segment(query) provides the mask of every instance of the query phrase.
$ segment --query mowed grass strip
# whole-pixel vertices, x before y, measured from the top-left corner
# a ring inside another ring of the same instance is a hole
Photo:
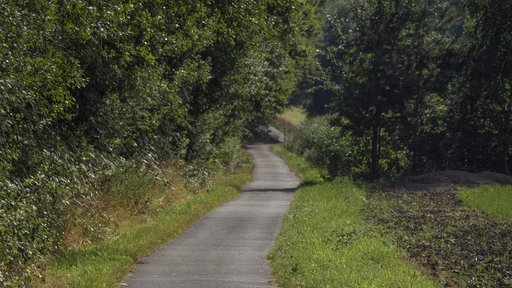
[[[504,185],[486,185],[474,188],[459,188],[457,192],[457,197],[463,201],[466,205],[485,212],[495,219],[505,221],[512,224],[512,185],[502,186]]]
[[[235,173],[219,173],[209,191],[197,194],[190,193],[188,197],[170,206],[153,219],[144,224],[128,227],[118,235],[101,242],[84,247],[73,248],[62,252],[44,273],[44,279],[35,281],[31,286],[38,287],[117,287],[138,259],[152,252],[183,232],[204,215],[225,202],[233,199],[237,196],[242,185],[250,181],[253,167],[251,163],[247,163]]]
[[[277,151],[301,177],[306,176],[309,184],[304,185],[297,190],[294,200],[283,222],[283,226],[270,256],[276,281],[279,287],[438,287],[438,285],[404,262],[404,254],[395,248],[392,241],[379,236],[366,221],[362,211],[365,201],[365,190],[348,179],[339,179],[322,182],[313,175],[320,175],[311,168],[304,170],[306,163],[300,158],[279,148]]]

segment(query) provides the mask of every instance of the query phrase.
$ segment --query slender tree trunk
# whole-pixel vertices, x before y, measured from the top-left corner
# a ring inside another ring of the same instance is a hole
[[[512,132],[511,126],[512,118],[512,91],[508,91],[504,92],[508,94],[506,107],[505,127],[505,130],[503,134],[503,139],[504,141],[502,149],[503,149],[503,169],[505,174],[509,174],[510,172],[509,162],[510,156],[511,137],[510,133]]]
[[[374,116],[373,122],[372,133],[372,148],[371,153],[370,176],[375,179],[379,177],[380,173],[380,164],[379,166],[380,158],[380,152],[379,154],[380,148],[380,109],[376,109]]]

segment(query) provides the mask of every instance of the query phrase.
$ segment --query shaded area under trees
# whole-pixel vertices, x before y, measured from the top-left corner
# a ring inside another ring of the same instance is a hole
[[[511,119],[510,98],[512,39],[510,35],[512,22],[506,14],[510,5],[507,1],[426,1],[407,0],[385,1],[378,0],[366,1],[328,1],[326,12],[325,41],[324,78],[321,87],[336,94],[330,104],[330,124],[339,128],[341,142],[350,141],[357,148],[340,151],[341,158],[357,164],[351,169],[344,168],[331,174],[349,174],[354,173],[372,178],[391,177],[445,169],[459,169],[473,171],[488,170],[509,173],[511,162],[510,136]]]

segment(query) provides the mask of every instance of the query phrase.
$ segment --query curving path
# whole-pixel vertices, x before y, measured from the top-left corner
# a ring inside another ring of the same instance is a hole
[[[299,180],[279,157],[272,153],[268,145],[259,144],[248,146],[248,150],[253,156],[256,165],[252,182],[245,187],[238,198],[211,212],[189,230],[153,254],[140,260],[122,286],[127,287],[180,287],[184,288],[233,287],[273,287],[271,269],[266,257],[280,228],[280,222],[291,201]]]

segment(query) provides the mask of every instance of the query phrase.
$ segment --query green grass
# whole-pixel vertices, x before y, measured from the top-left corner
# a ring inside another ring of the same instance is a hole
[[[506,221],[512,225],[512,185],[503,186],[501,185],[487,185],[474,188],[458,188],[457,197],[463,201],[466,205],[484,211],[492,217],[499,220]]]
[[[304,109],[297,107],[290,107],[285,110],[280,116],[295,125],[298,126],[305,120],[307,116],[304,110]]]
[[[60,253],[44,273],[44,280],[37,280],[30,286],[37,287],[117,287],[134,264],[137,259],[150,253],[163,245],[184,231],[209,211],[234,198],[238,195],[240,186],[251,179],[252,164],[246,163],[243,168],[233,174],[223,174],[216,178],[212,188],[207,192],[196,194],[190,194],[186,199],[171,205],[152,220],[145,224],[128,226],[119,234],[99,243],[81,247],[69,249]]]
[[[405,256],[401,251],[397,250],[392,241],[382,237],[366,222],[362,209],[366,201],[365,190],[347,178],[326,182],[319,181],[318,174],[307,168],[307,163],[278,147],[277,151],[299,175],[303,179],[309,179],[309,184],[304,185],[297,190],[294,201],[283,221],[283,226],[270,256],[277,284],[281,287],[435,287],[439,286],[404,262]]]
[[[300,177],[302,186],[307,185],[312,185],[321,183],[324,181],[323,178],[324,173],[319,169],[314,168],[302,158],[296,154],[289,152],[282,143],[277,145],[273,145],[272,148],[273,152],[274,152],[284,159],[294,173]]]

